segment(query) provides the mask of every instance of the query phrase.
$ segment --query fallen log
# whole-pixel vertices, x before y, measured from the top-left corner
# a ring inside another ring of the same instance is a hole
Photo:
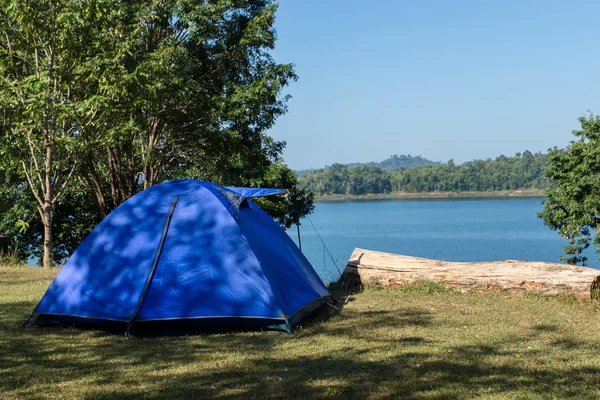
[[[437,282],[451,288],[468,289],[489,289],[517,293],[530,292],[543,295],[573,295],[586,298],[599,298],[600,286],[600,269],[545,262],[516,261],[512,260],[489,262],[448,262],[367,250],[356,248],[352,254],[343,273],[345,278],[364,285],[377,285],[390,288],[425,280]]]

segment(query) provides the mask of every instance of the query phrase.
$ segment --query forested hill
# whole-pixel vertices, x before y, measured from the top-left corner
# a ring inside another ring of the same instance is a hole
[[[393,155],[383,161],[379,162],[357,163],[342,164],[345,166],[351,168],[363,167],[367,166],[380,168],[385,171],[391,171],[399,169],[409,169],[416,168],[428,165],[441,165],[441,162],[432,161],[420,156],[413,156],[409,154],[407,155]],[[331,168],[332,166],[326,166],[325,168],[317,170],[306,170],[296,171],[296,175],[300,176]]]
[[[409,154],[407,155],[393,155],[381,162],[357,163],[345,164],[349,167],[375,166],[385,171],[391,171],[399,169],[411,169],[429,165],[440,165],[443,163],[429,160],[421,156],[413,156]]]
[[[456,166],[452,160],[443,165],[428,165],[411,169],[406,168],[388,171],[378,167],[369,165],[354,167],[339,164],[335,164],[326,169],[317,170],[299,177],[299,184],[319,196],[330,195],[348,195],[385,194],[393,192],[429,192],[442,191],[446,192],[491,191],[546,188],[548,184],[543,175],[548,163],[547,154],[526,152],[510,157],[502,155],[494,159],[472,161]]]

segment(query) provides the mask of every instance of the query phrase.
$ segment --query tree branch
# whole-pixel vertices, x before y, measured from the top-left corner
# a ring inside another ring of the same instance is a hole
[[[10,55],[12,58],[12,47],[11,43],[10,38],[7,31],[6,30],[4,31],[8,48],[9,57]]]
[[[44,181],[42,178],[41,174],[35,153],[35,149],[36,147],[31,138],[29,133],[27,133],[28,147],[29,147],[33,162],[34,162],[35,170],[37,177],[40,182],[41,188],[44,193],[48,190],[45,186]],[[50,172],[49,170],[48,173]]]
[[[70,180],[79,163],[75,162],[68,175],[64,181],[60,184],[60,186],[55,192],[54,198],[52,200],[52,205],[54,205],[57,201],[66,187]]]
[[[33,184],[33,182],[29,173],[26,166],[25,161],[22,161],[22,165],[29,185],[35,198],[39,205],[43,208],[44,204],[44,203],[38,193]]]

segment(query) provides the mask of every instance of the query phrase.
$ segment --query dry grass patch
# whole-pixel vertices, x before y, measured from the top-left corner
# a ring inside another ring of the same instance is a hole
[[[182,337],[132,338],[95,331],[55,328],[21,330],[17,327],[34,307],[53,277],[53,273],[21,267],[0,267],[0,398],[170,399],[177,398],[303,398],[510,399],[600,399],[600,315],[592,303],[578,300],[531,296],[509,297],[496,293],[462,293],[425,283],[392,291],[370,288],[352,296],[342,313],[322,322],[313,322],[292,336],[282,333],[236,333]]]

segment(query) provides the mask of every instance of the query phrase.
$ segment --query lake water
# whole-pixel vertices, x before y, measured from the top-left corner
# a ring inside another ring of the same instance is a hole
[[[447,261],[488,261],[514,259],[519,260],[557,262],[567,241],[545,226],[535,215],[542,207],[540,198],[504,198],[500,199],[446,199],[332,202],[315,202],[315,211],[310,218],[341,271],[344,267],[355,247]],[[305,217],[301,226],[302,249],[324,281],[336,280],[339,273],[309,221]],[[593,267],[599,268],[594,251],[587,253]],[[287,232],[297,241],[296,227]]]

